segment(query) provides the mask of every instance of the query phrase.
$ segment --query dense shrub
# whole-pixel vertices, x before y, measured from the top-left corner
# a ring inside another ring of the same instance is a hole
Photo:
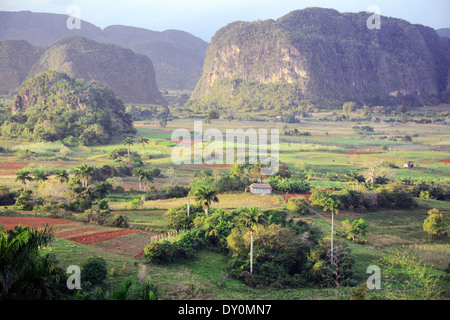
[[[21,192],[16,200],[15,205],[18,210],[22,210],[27,211],[32,210],[35,204],[35,202],[33,199],[32,195],[33,191],[30,189],[26,189]]]
[[[165,196],[168,198],[182,198],[186,197],[189,193],[190,189],[189,187],[185,187],[178,185],[177,186],[169,187],[164,190]]]
[[[181,260],[185,260],[193,257],[196,249],[200,247],[200,243],[192,236],[190,232],[185,232],[180,235],[174,239],[168,240],[156,241],[150,242],[144,250],[145,257],[149,260],[147,261],[157,264],[164,264],[176,262]]]
[[[299,197],[297,198],[290,198],[287,203],[287,209],[291,211],[302,215],[310,214],[314,213],[313,212],[307,200],[303,197]]]
[[[89,282],[94,285],[102,284],[105,279],[106,279],[108,272],[106,267],[107,265],[106,261],[100,257],[92,257],[81,267],[81,278],[83,282]]]
[[[18,195],[18,193],[9,189],[6,187],[2,185],[0,185],[0,206],[7,206],[14,205],[16,200],[15,199]]]
[[[113,227],[122,228],[129,228],[128,218],[126,216],[118,214],[119,215],[115,215],[111,223],[109,224]]]
[[[320,205],[320,202],[327,197],[331,197],[334,201],[339,200],[339,209],[343,210],[352,209],[358,212],[362,213],[379,208],[406,209],[412,209],[417,205],[411,192],[404,186],[400,183],[391,183],[393,184],[383,186],[372,192],[360,192],[358,191],[345,189],[337,192],[330,192],[320,189],[313,189],[311,193],[310,200],[313,205]]]
[[[191,188],[178,185],[171,187],[171,186],[164,188],[156,189],[155,187],[151,186],[148,191],[145,195],[145,199],[146,201],[153,200],[165,199],[174,198],[183,198],[187,196],[189,193],[190,189]]]
[[[72,212],[83,212],[86,210],[90,209],[92,206],[92,201],[89,199],[80,198],[65,203],[64,206],[65,209]]]
[[[276,190],[283,192],[294,193],[303,193],[309,191],[311,187],[307,181],[293,177],[289,178],[281,178],[278,176],[271,176],[268,181],[271,186]]]
[[[447,186],[433,183],[428,184],[424,182],[419,182],[421,183],[416,184],[411,192],[414,197],[418,197],[431,199],[442,200],[449,200],[450,198],[450,192]]]
[[[305,238],[299,236],[292,230],[273,223],[267,227],[261,226],[255,230],[253,247],[254,271],[253,277],[254,284],[265,285],[274,285],[278,287],[283,287],[292,285],[296,282],[291,278],[301,273],[305,266],[307,254],[312,247],[312,243]],[[242,278],[242,270],[249,270],[249,259],[250,231],[246,228],[234,228],[227,240],[229,249],[231,254],[235,258],[230,260],[230,267],[232,270],[232,274],[237,275]]]
[[[425,220],[423,224],[423,230],[427,232],[433,239],[438,239],[448,234],[449,230],[442,213],[441,213],[435,208],[428,211],[428,216]]]
[[[377,201],[379,207],[399,209],[412,209],[417,205],[411,192],[400,183],[394,183],[392,184],[381,188],[377,190],[378,192]]]
[[[354,281],[353,279],[354,269],[354,261],[351,257],[349,247],[344,243],[334,243],[333,262],[331,264],[331,244],[329,238],[323,238],[320,244],[315,246],[309,253],[307,259],[308,276],[309,280],[318,284],[325,286],[334,287],[352,285]]]
[[[81,222],[102,225],[108,224],[110,220],[110,211],[108,210],[103,210],[105,211],[100,210],[96,210],[88,209],[82,215],[78,215],[78,218]]]
[[[190,205],[189,212],[189,216],[187,215],[188,209],[187,210],[187,204],[176,208],[172,208],[167,211],[164,215],[167,223],[167,225],[170,229],[179,230],[190,230],[193,226],[193,222],[197,214],[204,212],[202,206],[197,204]]]

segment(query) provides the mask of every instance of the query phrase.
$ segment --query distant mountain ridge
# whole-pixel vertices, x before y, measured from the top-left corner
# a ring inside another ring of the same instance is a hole
[[[341,106],[344,101],[354,101],[373,105],[438,103],[449,83],[449,46],[433,29],[394,18],[382,17],[381,29],[367,29],[368,13],[340,13],[333,9],[309,8],[292,12],[276,20],[245,22],[239,21],[232,23],[217,31],[208,48],[202,76],[190,99],[200,108],[229,106],[236,108],[248,106],[254,110],[273,108],[289,109],[312,102],[319,106]]]
[[[158,87],[163,90],[169,89],[186,90],[193,90],[202,73],[203,61],[208,43],[186,32],[177,30],[169,30],[161,32],[148,30],[147,29],[116,25],[107,27],[103,30],[91,23],[82,20],[80,24],[81,28],[72,30],[68,29],[66,24],[69,16],[62,14],[38,13],[26,11],[18,12],[0,12],[1,27],[0,32],[0,40],[25,40],[35,46],[49,46],[63,37],[76,35],[100,42],[116,44],[132,50],[137,53],[147,55],[153,62],[155,68]]]
[[[442,28],[440,29],[436,29],[436,32],[442,37],[446,37],[450,38],[450,28]]]
[[[2,40],[0,43],[0,95],[7,95],[19,90],[22,84],[27,78],[31,69],[41,55],[45,52],[45,48],[32,46],[31,44],[24,40]]]
[[[164,104],[165,101],[158,89],[155,78],[155,73],[152,62],[147,56],[134,53],[132,50],[123,48],[117,45],[101,43],[79,36],[69,36],[59,40],[48,47],[34,47],[24,40],[6,40],[0,41],[0,52],[5,53],[0,60],[1,71],[0,76],[0,94],[11,94],[18,91],[25,80],[48,70],[63,72],[74,78],[88,80],[96,80],[111,88],[122,99],[127,102],[159,104]]]

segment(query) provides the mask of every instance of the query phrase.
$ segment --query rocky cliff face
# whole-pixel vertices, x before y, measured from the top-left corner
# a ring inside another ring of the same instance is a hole
[[[252,22],[235,22],[223,28],[217,32],[207,50],[203,74],[191,98],[195,101],[206,101],[211,104],[236,103],[235,97],[243,98],[245,91],[254,92],[254,87],[263,88],[275,84],[286,91],[294,92],[294,96],[285,103],[284,107],[307,100],[320,105],[338,105],[346,101],[355,101],[371,104],[387,104],[404,103],[415,104],[439,102],[441,94],[447,87],[448,65],[445,46],[436,32],[430,28],[387,17],[381,17],[381,29],[367,29],[367,20],[370,15],[366,13],[342,14],[334,10],[312,8],[292,12],[276,21],[272,20]],[[237,104],[252,104],[251,99]],[[272,89],[267,92],[277,94]]]

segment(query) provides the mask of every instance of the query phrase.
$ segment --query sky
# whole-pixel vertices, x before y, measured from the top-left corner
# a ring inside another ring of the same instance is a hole
[[[0,11],[18,11],[27,10],[35,12],[44,12],[66,14],[73,14],[68,8],[76,5],[79,9],[81,19],[94,24],[99,27],[104,28],[111,25],[124,25],[144,28],[156,31],[163,31],[169,29],[184,30],[204,40],[209,42],[216,31],[230,23],[238,20],[245,21],[276,19],[294,10],[312,7],[332,8],[342,12],[356,12],[367,11],[370,6],[378,6],[381,15],[403,19],[416,24],[422,24],[436,29],[443,28],[450,28],[450,0],[305,0],[130,0],[126,1],[120,0],[0,0]]]

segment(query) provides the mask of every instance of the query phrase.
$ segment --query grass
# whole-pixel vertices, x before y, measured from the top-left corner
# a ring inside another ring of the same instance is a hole
[[[214,128],[221,130],[269,127],[283,132],[285,128],[311,132],[311,137],[296,137],[280,136],[280,161],[292,169],[308,164],[316,180],[310,180],[311,187],[338,188],[345,186],[344,182],[326,180],[326,173],[344,173],[355,170],[365,175],[369,161],[382,159],[396,164],[398,169],[380,167],[376,173],[386,172],[394,181],[402,178],[427,179],[449,183],[450,166],[438,161],[450,158],[450,132],[441,124],[422,125],[374,123],[366,123],[387,136],[415,135],[413,144],[404,142],[361,138],[353,133],[352,126],[365,124],[319,121],[312,119],[304,119],[301,124],[287,124],[272,122],[214,120],[209,124],[203,123],[203,131]],[[388,248],[397,248],[413,252],[431,266],[437,275],[443,275],[443,270],[447,267],[450,254],[449,240],[430,241],[422,228],[428,209],[435,208],[449,213],[450,202],[425,199],[418,199],[419,208],[412,210],[384,210],[359,214],[351,211],[343,212],[336,216],[336,228],[340,228],[342,220],[364,218],[370,226],[366,245],[352,243],[342,238],[350,247],[355,263],[355,274],[358,281],[363,282],[368,276],[366,272],[368,266],[377,264]],[[222,253],[206,251],[198,251],[196,259],[167,266],[146,265],[146,269],[151,281],[160,286],[160,297],[164,299],[336,299],[335,289],[309,288],[292,290],[268,288],[254,289],[226,276],[228,257]],[[17,162],[26,162],[26,168],[33,170],[40,168],[50,171],[61,168],[70,170],[83,163],[96,166],[114,163],[106,156],[113,150],[126,147],[119,141],[103,146],[68,148],[59,143],[34,143],[4,140],[0,145],[16,151],[28,149],[38,153],[37,157],[19,161],[13,154],[0,154],[0,163]],[[169,122],[165,128],[137,124],[138,135],[151,138],[151,144],[145,146],[145,153],[153,156],[145,162],[145,166],[155,165],[164,170],[174,166],[177,176],[177,184],[189,185],[195,173],[206,168],[200,165],[175,166],[171,159],[171,151],[175,143],[168,141],[174,129],[183,128],[193,132],[194,119],[182,119]],[[106,287],[116,285],[129,275],[137,273],[139,264],[145,260],[115,254],[92,246],[88,246],[57,238],[54,243],[42,252],[55,253],[62,266],[81,265],[91,256],[103,256],[108,264],[108,270],[114,269],[116,275],[107,279]],[[110,195],[108,200],[114,214],[123,214],[127,216],[132,227],[160,232],[166,232],[164,213],[169,209],[186,204],[188,199],[194,204],[193,198],[171,199],[145,202],[141,209],[130,211],[128,202],[141,196],[137,195]],[[285,203],[280,195],[259,196],[238,192],[219,195],[219,203],[213,203],[211,208],[220,208],[226,211],[252,206],[264,209],[285,207]],[[318,215],[299,218],[314,222],[328,233],[330,229],[330,214],[318,210]],[[0,167],[0,184],[10,187],[21,187],[15,180],[15,170],[5,170]],[[135,177],[123,178],[125,187],[138,189],[138,183]],[[378,154],[350,154],[351,148],[363,151],[376,151]],[[413,169],[402,168],[405,160],[413,161],[418,165]],[[143,147],[136,142],[130,149],[140,154]],[[348,297],[351,288],[343,288],[340,293],[344,297]],[[159,187],[168,181],[158,178],[153,185]],[[392,151],[381,151],[382,144],[392,147]]]
[[[59,155],[69,156],[71,153],[71,149],[65,146],[59,142],[40,142],[24,145],[20,145],[13,148],[14,151],[23,151],[28,150],[34,152],[40,156],[45,156],[49,157]]]
[[[167,210],[148,210],[144,211],[116,211],[111,214],[121,214],[126,216],[129,220],[130,227],[139,229],[143,229],[155,232],[166,232],[167,230],[166,222],[164,218],[164,214]]]

